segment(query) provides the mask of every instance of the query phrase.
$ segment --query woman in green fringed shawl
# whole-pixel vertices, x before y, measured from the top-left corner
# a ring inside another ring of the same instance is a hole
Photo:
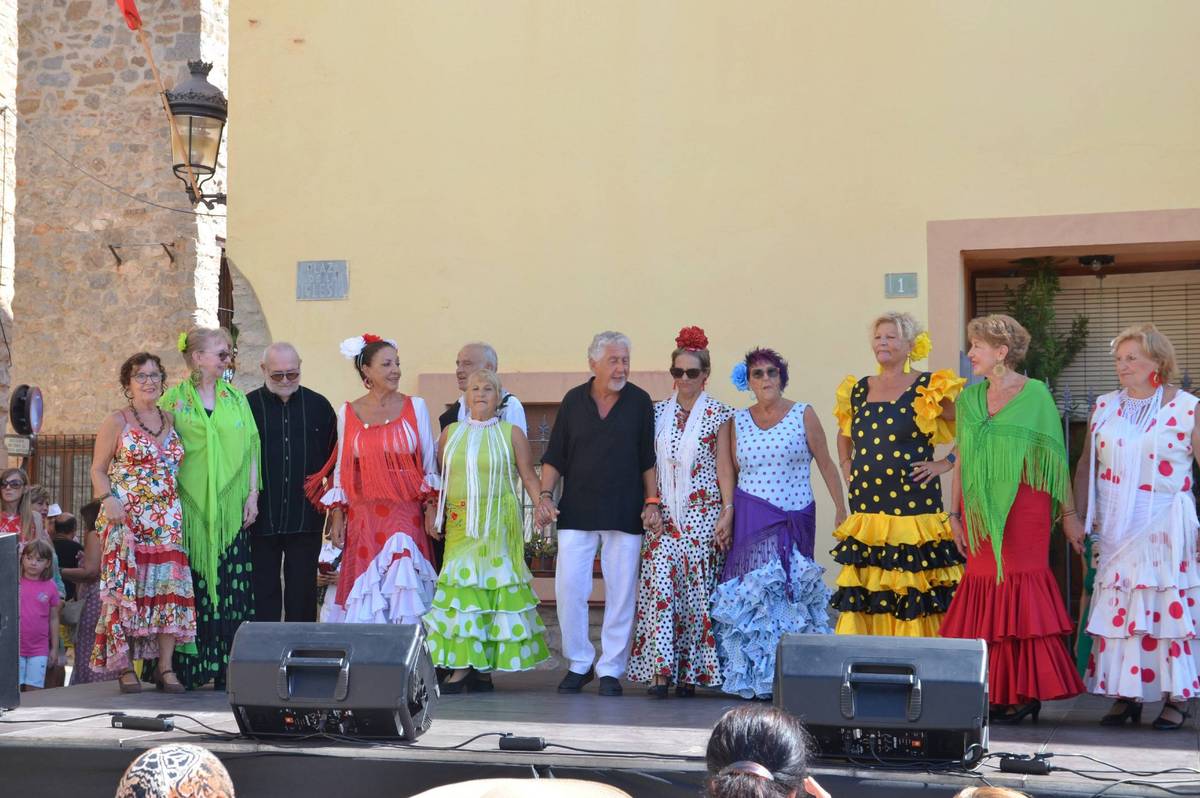
[[[989,660],[989,686],[993,723],[1017,723],[1030,714],[1036,723],[1042,700],[1064,699],[1081,693],[1084,688],[1063,639],[1073,628],[1048,562],[1049,540],[1054,518],[1060,515],[1065,533],[1077,551],[1082,547],[1083,529],[1074,510],[1064,438],[1058,410],[1046,385],[1015,372],[1029,347],[1030,335],[1016,320],[1003,314],[974,319],[966,329],[971,346],[968,355],[975,375],[987,379],[963,390],[956,402],[959,457],[954,470],[951,523],[956,543],[967,559],[966,572],[941,626],[941,636],[987,640]]]
[[[166,391],[159,406],[173,414],[175,427],[183,441],[184,455],[177,477],[183,512],[183,540],[193,572],[197,621],[196,650],[177,652],[174,666],[178,679],[191,690],[212,681],[215,689],[224,689],[229,650],[238,625],[253,617],[249,539],[245,529],[256,517],[260,446],[257,428],[245,396],[221,377],[232,360],[232,342],[225,329],[195,328],[179,337],[178,346],[191,372],[190,378]]]

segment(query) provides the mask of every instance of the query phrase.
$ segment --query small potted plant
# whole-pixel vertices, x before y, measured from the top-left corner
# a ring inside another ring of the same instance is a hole
[[[532,535],[525,543],[525,559],[534,576],[553,576],[555,572],[555,559],[557,551],[557,541],[552,530],[548,529],[543,531],[533,531]]]

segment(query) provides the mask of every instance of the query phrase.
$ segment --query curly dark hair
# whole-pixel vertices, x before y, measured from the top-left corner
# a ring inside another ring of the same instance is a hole
[[[789,379],[788,362],[775,349],[759,347],[746,353],[744,362],[748,371],[758,362],[764,362],[774,366],[779,370],[780,390],[786,389]]]
[[[352,362],[361,379],[365,379],[364,366],[371,364],[375,355],[381,350],[385,348],[397,348],[387,340],[371,341],[365,345],[360,353]]]
[[[167,374],[161,360],[157,355],[147,352],[138,352],[127,359],[120,368],[119,379],[122,388],[129,390],[133,379],[134,372],[148,362],[153,362],[157,367],[161,376],[160,386],[165,386]]]

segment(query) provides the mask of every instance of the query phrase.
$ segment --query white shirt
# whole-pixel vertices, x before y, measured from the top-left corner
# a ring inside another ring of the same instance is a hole
[[[523,407],[518,399],[513,394],[504,393],[502,400],[503,406],[499,415],[501,420],[510,423],[519,428],[528,436],[526,415]],[[464,421],[470,416],[465,403],[465,397],[461,397],[458,401],[458,421]]]

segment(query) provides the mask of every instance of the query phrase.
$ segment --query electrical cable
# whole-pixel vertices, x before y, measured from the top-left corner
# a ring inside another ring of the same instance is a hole
[[[221,219],[227,218],[226,214],[201,213],[196,211],[173,207],[152,201],[138,196],[112,185],[80,166],[43,139],[31,129],[32,125],[24,120],[20,115],[14,114],[19,125],[24,125],[23,131],[68,165],[88,178],[114,192],[140,203],[167,211],[206,218]]]
[[[109,711],[75,717],[62,719],[46,718],[37,718],[13,720],[6,720],[0,719],[0,724],[48,723],[68,723],[100,717],[111,717],[126,714],[121,712]]]

